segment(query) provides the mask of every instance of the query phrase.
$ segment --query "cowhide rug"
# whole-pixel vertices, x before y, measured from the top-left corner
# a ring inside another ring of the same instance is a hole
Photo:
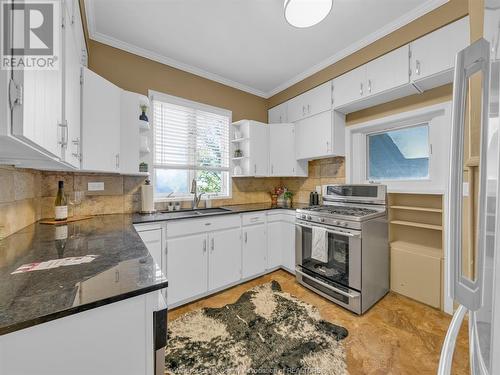
[[[166,374],[212,374],[216,375],[263,374],[313,374],[328,375],[347,374],[344,346],[342,340],[348,335],[348,331],[344,328],[322,320],[318,309],[282,291],[278,282],[273,281],[245,292],[236,303],[219,308],[208,308],[188,313],[169,324],[169,336],[165,356]]]

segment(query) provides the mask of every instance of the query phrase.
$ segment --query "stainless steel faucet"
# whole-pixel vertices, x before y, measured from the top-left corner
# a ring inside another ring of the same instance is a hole
[[[197,194],[197,183],[196,179],[193,179],[192,181],[191,190],[191,194],[194,194],[193,198],[192,207],[193,209],[197,209],[202,196],[204,193]]]

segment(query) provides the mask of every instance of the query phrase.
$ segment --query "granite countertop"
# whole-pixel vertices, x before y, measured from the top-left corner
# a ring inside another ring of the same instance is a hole
[[[64,234],[64,228],[36,223],[0,241],[0,335],[5,334],[104,305],[157,290],[167,287],[167,280],[133,227],[132,215],[106,215],[72,223],[67,225],[67,240],[57,241],[54,236]],[[12,274],[22,264],[95,254],[95,259],[88,263],[58,267],[51,269]]]
[[[179,217],[175,216],[175,213],[180,211],[168,212],[158,212],[150,214],[134,214],[132,219],[135,225],[136,224],[158,222],[163,221],[178,220],[210,217],[224,215],[259,211],[270,210],[294,210],[307,207],[309,206],[306,204],[294,204],[292,207],[276,206],[269,203],[259,203],[255,204],[251,204],[231,205],[219,207],[225,210],[225,211],[214,213],[206,213],[202,215],[185,216]],[[200,211],[204,210],[202,207]]]

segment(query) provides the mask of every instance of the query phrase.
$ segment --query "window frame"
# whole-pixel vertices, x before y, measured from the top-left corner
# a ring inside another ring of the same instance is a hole
[[[206,170],[213,171],[217,171],[217,168],[200,168],[166,167],[154,164],[155,156],[155,144],[154,140],[155,128],[153,109],[154,101],[160,101],[171,104],[182,106],[213,113],[219,115],[228,117],[228,150],[230,150],[230,130],[232,122],[232,111],[202,103],[152,90],[149,90],[148,94],[151,105],[151,116],[150,121],[152,125],[149,134],[149,140],[152,147],[149,160],[151,167],[151,181],[153,185],[154,197],[154,202],[177,202],[190,201],[193,199],[193,195],[189,193],[185,194],[165,194],[159,195],[154,191],[154,187],[156,182],[156,169],[174,170],[175,169],[186,171],[188,172],[188,188],[197,171],[202,171]],[[227,170],[221,167],[220,172],[228,174],[227,179],[223,179],[223,184],[226,188],[226,194],[203,193],[201,200],[205,200],[232,199],[232,177],[230,172],[231,168],[230,157],[229,157]]]
[[[346,127],[345,141],[346,147],[346,182],[353,184],[379,183],[387,186],[388,192],[435,194],[442,194],[448,192],[449,158],[451,135],[451,102],[445,102],[409,111],[395,114]],[[369,181],[368,176],[367,155],[367,136],[373,134],[420,125],[428,123],[430,152],[429,159],[429,175],[427,179],[383,180]]]
[[[434,161],[432,150],[431,135],[430,128],[430,124],[427,120],[423,122],[417,123],[409,125],[395,126],[389,129],[380,130],[371,132],[365,134],[366,139],[365,164],[366,162],[365,180],[383,184],[389,182],[410,182],[430,180],[432,165]],[[429,156],[428,169],[428,173],[426,177],[420,178],[404,178],[398,179],[394,178],[384,179],[370,179],[370,164],[369,160],[370,152],[369,137],[371,136],[388,133],[394,131],[414,128],[427,126],[428,135],[427,144],[427,149]]]

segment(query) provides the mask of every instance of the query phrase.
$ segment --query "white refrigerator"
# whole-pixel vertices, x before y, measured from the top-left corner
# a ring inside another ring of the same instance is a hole
[[[500,222],[500,207],[499,202],[500,186],[498,182],[499,170],[499,117],[500,97],[499,93],[500,67],[499,39],[500,35],[500,0],[485,0],[484,25],[484,37],[457,54],[454,83],[450,165],[450,177],[448,189],[448,202],[449,212],[447,218],[448,231],[447,240],[450,251],[448,292],[458,306],[447,333],[442,349],[438,374],[447,375],[451,373],[451,367],[457,334],[468,315],[469,350],[471,374],[492,375],[500,374]],[[475,222],[477,233],[475,241],[477,245],[473,263],[469,262],[464,253],[471,246],[462,237],[463,223],[470,221],[473,210],[464,210],[464,197],[472,193],[473,186],[469,186],[468,180],[464,180],[464,137],[468,112],[469,88],[482,80],[481,99],[481,120],[478,199],[478,210]]]

